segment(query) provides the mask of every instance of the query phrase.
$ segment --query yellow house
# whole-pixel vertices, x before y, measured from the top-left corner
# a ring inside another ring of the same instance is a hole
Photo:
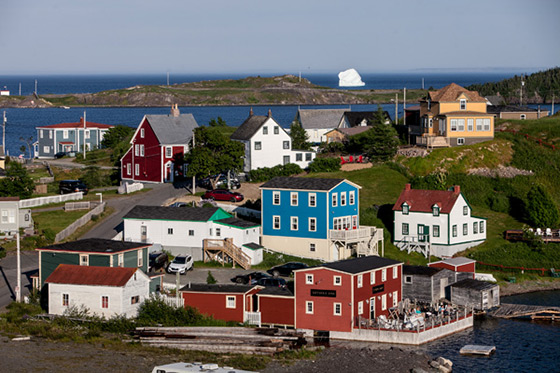
[[[470,91],[452,82],[447,86],[437,91],[430,91],[427,97],[420,101],[420,127],[421,135],[417,137],[417,144],[429,147],[440,147],[472,144],[494,139],[494,116],[487,113],[487,107],[486,100],[475,91]]]

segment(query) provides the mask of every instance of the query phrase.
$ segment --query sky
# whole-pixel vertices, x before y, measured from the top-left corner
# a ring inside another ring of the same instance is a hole
[[[560,0],[554,0],[353,0],[340,1],[322,0],[277,1],[257,0],[0,0],[0,75],[15,74],[55,74],[158,73],[167,72],[179,74],[200,73],[284,73],[341,71],[352,67],[361,72],[393,72],[420,69],[542,69],[560,66]]]

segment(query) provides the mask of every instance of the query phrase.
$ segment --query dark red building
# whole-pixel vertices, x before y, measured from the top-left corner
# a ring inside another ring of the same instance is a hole
[[[332,331],[351,332],[359,317],[367,319],[374,319],[381,315],[387,315],[389,308],[395,307],[402,298],[402,263],[397,261],[376,256],[368,256],[325,264],[321,266],[295,271],[295,328],[325,331]]]
[[[428,264],[429,267],[445,268],[451,270],[455,272],[471,274],[470,278],[474,279],[475,275],[475,271],[476,262],[475,260],[463,257],[456,257],[454,258],[450,258]],[[466,277],[460,277],[461,279]]]
[[[156,183],[173,182],[175,176],[183,175],[184,171],[183,164],[176,164],[176,159],[182,159],[183,155],[188,152],[192,143],[193,131],[198,125],[192,114],[180,114],[178,107],[174,104],[169,115],[145,115],[132,138],[130,148],[121,159],[121,179],[136,182],[152,182]]]
[[[267,287],[257,293],[258,303],[258,310],[261,314],[261,323],[263,324],[294,327],[294,307],[295,299],[293,293],[287,289],[276,287]]]

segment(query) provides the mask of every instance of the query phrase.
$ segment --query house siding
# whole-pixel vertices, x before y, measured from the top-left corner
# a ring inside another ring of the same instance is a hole
[[[242,322],[244,321],[245,299],[245,295],[237,293],[205,293],[182,291],[181,294],[184,300],[184,305],[196,308],[203,314],[209,315],[216,319],[221,320]],[[235,297],[235,308],[226,308],[226,301],[228,296],[232,296]]]
[[[278,325],[294,326],[294,306],[295,302],[294,297],[277,297],[270,295],[260,295],[257,293],[259,305],[258,306],[258,310],[261,314],[261,323],[265,324]]]

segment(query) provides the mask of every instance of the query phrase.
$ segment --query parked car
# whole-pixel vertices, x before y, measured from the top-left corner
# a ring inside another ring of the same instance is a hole
[[[62,180],[59,184],[59,190],[60,194],[64,194],[78,192],[83,192],[84,195],[87,195],[88,191],[88,189],[85,183],[79,180]]]
[[[269,277],[264,277],[260,279],[255,283],[258,285],[266,287],[275,287],[286,288],[287,284],[285,280],[281,278]]]
[[[204,194],[202,198],[205,199],[224,201],[238,202],[243,201],[244,197],[243,195],[237,192],[233,192],[225,189],[217,189],[208,191]]]
[[[256,282],[262,278],[269,278],[271,277],[267,274],[262,272],[253,272],[251,273],[245,274],[234,276],[236,277],[231,278],[231,281],[236,283],[243,284],[256,284]]]
[[[63,158],[63,157],[67,155],[67,153],[63,151],[55,153],[54,158],[57,159]]]
[[[179,272],[180,274],[184,274],[193,268],[193,260],[192,256],[188,255],[180,255],[175,257],[173,261],[167,266],[167,273],[174,273]]]
[[[168,206],[171,207],[187,207],[188,205],[188,203],[186,202],[176,202]]]
[[[308,268],[308,265],[304,263],[298,262],[289,262],[282,265],[280,265],[273,267],[267,271],[267,272],[275,277],[282,276],[290,276],[294,270],[300,270],[298,269]]]
[[[161,270],[159,269],[165,268],[168,263],[168,256],[165,252],[159,251],[157,252],[153,252],[149,254],[149,264],[148,271],[157,270]]]
[[[227,188],[227,174],[220,174],[218,175],[212,175],[202,179],[199,182],[199,186],[208,189],[212,189],[212,182],[216,181],[216,187]],[[240,188],[241,184],[239,180],[236,176],[230,176],[230,183],[233,190]]]

